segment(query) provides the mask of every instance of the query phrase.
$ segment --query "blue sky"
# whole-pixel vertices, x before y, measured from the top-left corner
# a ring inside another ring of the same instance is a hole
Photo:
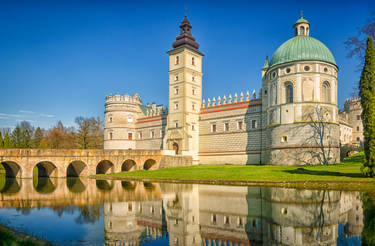
[[[111,94],[138,93],[144,103],[168,104],[168,51],[179,32],[178,26],[184,15],[184,7],[187,7],[188,17],[193,27],[192,32],[200,45],[200,49],[205,55],[203,62],[203,97],[205,98],[243,91],[255,89],[259,91],[261,80],[260,68],[264,65],[265,56],[271,56],[282,43],[293,36],[292,24],[299,18],[301,9],[311,24],[310,34],[327,45],[332,52],[340,69],[339,74],[339,105],[342,106],[344,99],[350,96],[353,84],[358,81],[359,73],[355,72],[357,61],[346,57],[344,41],[357,33],[357,28],[365,24],[366,20],[375,9],[375,1],[239,1],[92,1],[86,0],[66,1],[33,1],[1,0],[0,8],[0,127],[11,127],[23,120],[29,120],[34,126],[51,127],[60,119],[66,125],[73,126],[75,116],[98,116],[103,117],[105,96]]]

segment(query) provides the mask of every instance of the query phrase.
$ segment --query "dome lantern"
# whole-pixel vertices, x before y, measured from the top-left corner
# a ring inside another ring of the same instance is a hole
[[[301,10],[301,18],[297,20],[293,27],[294,27],[294,35],[297,36],[309,36],[309,29],[310,25],[308,21],[307,20],[303,18],[303,13]]]

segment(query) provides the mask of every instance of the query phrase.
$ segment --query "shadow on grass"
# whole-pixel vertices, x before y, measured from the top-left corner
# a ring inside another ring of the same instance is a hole
[[[298,169],[290,170],[285,170],[282,172],[286,172],[292,174],[308,175],[327,176],[345,177],[356,178],[364,178],[364,176],[362,174],[358,173],[342,173],[338,172],[326,171],[308,170],[304,168],[296,168]]]

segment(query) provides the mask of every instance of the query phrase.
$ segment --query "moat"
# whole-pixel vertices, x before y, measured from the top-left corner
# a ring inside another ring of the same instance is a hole
[[[305,190],[265,187],[223,186],[211,185],[154,183],[113,180],[99,180],[80,178],[53,178],[25,179],[3,178],[0,187],[0,223],[18,231],[24,232],[59,245],[282,245],[361,245],[363,235],[372,236],[365,222],[373,212],[373,202],[368,194],[357,192],[318,190]]]

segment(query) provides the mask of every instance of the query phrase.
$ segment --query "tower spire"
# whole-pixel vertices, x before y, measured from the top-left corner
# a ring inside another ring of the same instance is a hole
[[[195,38],[191,35],[191,31],[192,27],[187,17],[186,13],[187,11],[185,6],[185,14],[184,18],[179,27],[180,27],[180,32],[179,36],[176,37],[176,41],[172,44],[173,48],[177,48],[183,46],[187,46],[196,50],[199,48],[199,44],[195,41]]]

